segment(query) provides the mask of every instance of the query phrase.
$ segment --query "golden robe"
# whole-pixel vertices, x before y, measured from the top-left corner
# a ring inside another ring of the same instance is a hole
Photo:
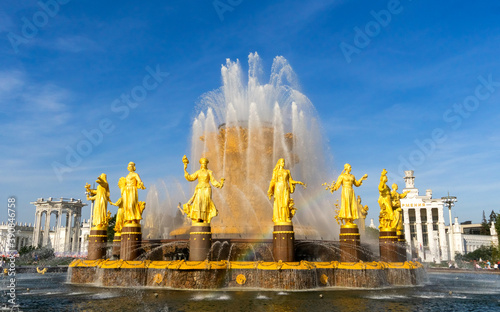
[[[124,222],[139,222],[142,218],[142,212],[145,207],[145,203],[138,200],[138,189],[145,189],[145,188],[138,174],[134,172],[130,172],[126,178],[126,184],[124,192],[122,193],[123,207],[124,218]]]
[[[290,194],[294,192],[295,186],[289,170],[283,169],[273,170],[273,176],[270,184],[268,193],[274,194],[273,213],[273,222],[291,222],[290,209],[291,209],[290,200]]]
[[[338,216],[340,219],[347,220],[354,220],[359,218],[358,203],[354,192],[353,185],[359,187],[362,183],[362,181],[357,181],[353,175],[349,173],[342,173],[338,178],[334,188],[336,191],[342,184],[341,207]]]
[[[216,181],[211,170],[205,169],[201,169],[192,174],[185,174],[185,178],[191,182],[197,180],[199,180],[192,197],[183,207],[184,212],[193,220],[201,220],[204,222],[210,223],[212,218],[218,215],[218,212],[212,200],[212,190],[210,184],[211,182],[214,187],[222,188],[222,184]]]

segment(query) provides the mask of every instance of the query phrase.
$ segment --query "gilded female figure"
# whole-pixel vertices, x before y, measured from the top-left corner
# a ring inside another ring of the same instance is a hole
[[[127,169],[129,170],[129,174],[125,178],[125,191],[122,191],[123,208],[124,218],[124,223],[139,223],[142,218],[142,213],[145,207],[145,202],[140,202],[138,196],[138,189],[146,189],[140,177],[135,171],[136,170],[135,163],[129,162]]]
[[[394,213],[394,219],[392,223],[391,222],[391,227],[395,228],[398,230],[402,230],[403,228],[403,220],[401,204],[400,200],[401,198],[405,198],[409,192],[410,191],[402,192],[404,193],[399,193],[397,192],[398,188],[397,184],[394,183],[392,186],[391,196],[393,213]]]
[[[381,229],[385,229],[392,228],[391,224],[394,220],[394,215],[392,207],[392,203],[391,192],[390,188],[386,184],[388,180],[386,168],[382,170],[379,186],[378,188],[379,190],[379,197],[378,201],[380,208],[380,215],[379,220]]]
[[[344,221],[346,225],[350,225],[355,220],[359,218],[358,205],[355,194],[353,189],[353,185],[357,187],[361,186],[363,181],[367,179],[368,175],[366,173],[360,180],[356,180],[354,175],[350,173],[352,168],[351,168],[350,164],[345,164],[344,169],[339,177],[335,183],[332,182],[331,186],[327,187],[332,193],[337,190],[342,186],[341,205],[339,213],[338,218]]]
[[[94,201],[94,205],[92,217],[92,225],[95,227],[104,227],[108,225],[107,210],[107,205],[110,200],[110,194],[109,187],[106,174],[102,173],[96,181],[98,185],[96,190],[90,189],[90,184],[86,184],[87,194],[87,200],[91,200]]]
[[[221,178],[220,184],[214,177],[212,171],[207,169],[208,159],[204,158],[200,158],[200,169],[191,175],[187,171],[187,166],[189,162],[186,156],[183,157],[184,167],[184,173],[186,180],[191,181],[199,180],[193,195],[187,203],[183,205],[183,211],[195,222],[199,222],[210,223],[212,218],[218,215],[218,212],[212,200],[212,191],[210,183],[215,187],[222,188],[224,184],[224,178]]]
[[[126,188],[126,178],[122,176],[119,180],[118,185],[121,191],[121,197],[115,202],[117,203],[110,203],[113,205],[118,207],[118,208],[115,225],[114,229],[116,233],[121,233],[124,223],[124,213],[123,202],[124,204],[123,198],[127,195],[125,194]]]
[[[273,212],[273,222],[291,222],[293,215],[292,210],[294,209],[293,204],[293,199],[290,198],[290,194],[294,192],[296,183],[307,187],[303,182],[293,180],[289,170],[284,169],[285,163],[284,159],[280,157],[273,171],[273,174],[268,191],[269,199],[274,195]]]

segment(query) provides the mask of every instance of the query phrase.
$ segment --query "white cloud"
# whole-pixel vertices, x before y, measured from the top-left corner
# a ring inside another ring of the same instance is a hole
[[[55,39],[55,44],[48,46],[54,48],[58,50],[75,53],[91,50],[99,50],[99,47],[96,42],[93,41],[86,37],[80,36],[72,36],[70,37],[63,37]]]

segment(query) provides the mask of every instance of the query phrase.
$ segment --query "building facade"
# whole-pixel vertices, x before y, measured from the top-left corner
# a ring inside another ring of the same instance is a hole
[[[88,206],[79,199],[69,199],[63,198],[55,199],[50,197],[49,199],[40,198],[35,202],[30,203],[36,206],[35,216],[35,220],[33,232],[32,246],[37,247],[48,247],[53,248],[56,254],[71,254],[80,253],[85,236],[82,236],[82,223],[81,219],[83,206]],[[55,218],[54,226],[51,228],[51,221],[53,214]]]
[[[491,227],[491,235],[484,235],[470,234],[470,228],[481,226],[477,224],[459,224],[457,217],[451,228],[445,225],[444,211],[451,208],[447,207],[441,198],[432,198],[432,189],[427,189],[425,195],[419,195],[419,189],[415,187],[415,179],[413,170],[405,171],[405,185],[404,192],[408,192],[406,197],[401,199],[401,207],[403,210],[404,230],[407,243],[407,253],[408,259],[418,259],[424,262],[440,262],[454,260],[455,253],[466,254],[473,251],[482,246],[489,245],[498,245],[498,237],[493,223]],[[448,220],[449,225],[452,220]],[[451,217],[451,210],[449,214]]]
[[[8,237],[9,229],[8,222],[0,222],[0,252],[1,256],[5,256],[14,251],[18,251],[25,247],[32,245],[33,227],[31,223],[30,224],[24,223],[16,223],[14,227],[14,231],[10,233],[15,233],[15,243],[13,249],[8,242]]]
[[[425,195],[419,195],[419,191],[415,186],[414,170],[405,171],[405,187],[403,192],[408,192],[406,197],[401,200],[401,207],[403,210],[405,237],[408,243],[407,253],[410,259],[419,258],[425,262],[438,262],[445,261],[450,259],[448,243],[446,236],[446,230],[444,216],[444,202],[440,199],[432,198],[432,190],[428,189]]]

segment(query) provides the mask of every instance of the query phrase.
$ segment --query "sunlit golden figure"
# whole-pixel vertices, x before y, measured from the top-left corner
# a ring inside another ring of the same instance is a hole
[[[117,203],[110,203],[113,205],[118,207],[118,208],[115,225],[114,229],[116,233],[121,233],[124,223],[124,218],[123,197],[125,196],[126,186],[126,178],[122,176],[119,180],[118,185],[121,191],[121,197],[115,202]]]
[[[87,183],[85,187],[87,191],[87,200],[91,200],[94,201],[94,205],[92,217],[92,225],[95,227],[105,227],[108,225],[107,210],[107,205],[110,200],[110,194],[109,187],[106,174],[102,173],[96,181],[98,185],[96,190],[90,189],[90,184]]]
[[[393,212],[394,214],[394,220],[391,224],[391,228],[392,227],[396,228],[399,232],[403,230],[403,220],[401,204],[400,200],[401,198],[405,198],[409,192],[410,191],[402,192],[404,193],[399,193],[397,192],[398,188],[397,184],[394,183],[392,186],[391,196]]]
[[[123,205],[124,219],[124,223],[128,224],[126,223],[138,225],[142,217],[142,213],[145,207],[145,202],[139,201],[138,194],[138,189],[146,189],[140,177],[135,171],[136,170],[135,163],[129,162],[127,169],[129,170],[129,174],[125,178],[125,190],[122,194]]]
[[[350,164],[345,164],[344,169],[339,177],[335,183],[334,182],[329,186],[325,189],[329,189],[331,193],[337,190],[342,186],[341,205],[338,217],[341,220],[347,225],[351,225],[353,221],[359,218],[358,203],[354,192],[353,185],[357,187],[361,186],[363,181],[367,179],[368,175],[366,173],[360,180],[356,180],[354,175],[350,173],[352,168],[351,168]]]
[[[307,186],[302,182],[293,180],[289,170],[284,169],[285,163],[284,159],[280,157],[273,171],[273,175],[269,186],[268,193],[269,199],[274,195],[273,212],[273,222],[290,222],[294,214],[295,210],[293,201],[290,197],[290,194],[294,193],[296,184]]]
[[[392,207],[391,190],[386,184],[388,180],[386,168],[382,170],[379,186],[378,188],[379,190],[379,197],[378,201],[380,208],[380,215],[379,220],[381,229],[394,229],[391,226],[394,221],[394,215]]]
[[[359,217],[362,219],[366,219],[366,217],[368,213],[369,207],[366,205],[362,205],[362,201],[360,196],[358,194],[357,198],[358,208],[359,213]]]
[[[222,188],[224,184],[224,178],[221,178],[220,184],[214,177],[212,171],[207,169],[208,159],[204,158],[200,158],[200,169],[191,175],[187,171],[187,166],[189,162],[186,156],[183,157],[184,169],[184,175],[186,179],[191,182],[197,180],[199,180],[193,195],[187,203],[183,205],[183,211],[195,222],[199,222],[210,223],[212,218],[218,215],[218,212],[212,200],[212,191],[210,183],[215,187]]]

